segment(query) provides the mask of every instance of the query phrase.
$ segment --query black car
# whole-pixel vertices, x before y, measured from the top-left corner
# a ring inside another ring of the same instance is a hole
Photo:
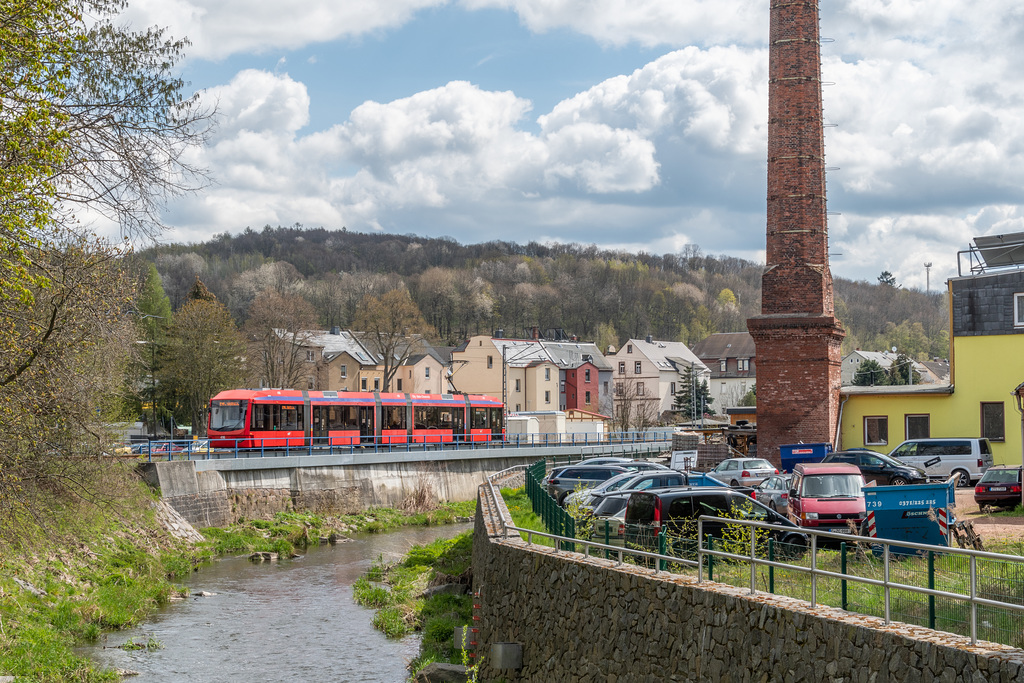
[[[866,482],[874,482],[878,485],[893,485],[922,484],[927,483],[928,479],[925,472],[915,467],[906,464],[889,456],[864,450],[851,450],[847,451],[838,451],[827,454],[822,461],[828,463],[847,463],[855,465],[861,470]]]
[[[677,548],[692,547],[693,543],[677,543],[683,539],[696,539],[699,516],[713,516],[723,521],[705,520],[703,524],[704,538],[728,536],[729,520],[753,520],[778,525],[785,528],[769,530],[766,535],[781,544],[780,555],[800,554],[808,546],[808,538],[798,527],[785,517],[740,492],[724,488],[698,487],[638,492],[632,493],[628,501],[624,520],[626,546],[656,552],[658,548],[657,536],[662,528]]]
[[[569,494],[575,490],[589,488],[614,476],[630,471],[620,466],[612,465],[571,465],[557,468],[553,470],[546,480],[547,493],[561,505]]]

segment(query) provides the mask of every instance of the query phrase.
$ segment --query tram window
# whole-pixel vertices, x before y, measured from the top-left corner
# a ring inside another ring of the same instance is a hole
[[[383,406],[383,429],[398,430],[403,430],[407,429],[407,412],[405,406]]]
[[[301,429],[303,424],[303,406],[295,405],[280,405],[281,415],[280,425],[276,429],[289,431]]]
[[[502,426],[502,408],[488,408],[489,418],[489,425],[493,431],[501,430]]]
[[[452,429],[453,419],[451,409],[443,408],[439,410],[439,425],[441,429]]]
[[[332,430],[353,429],[358,429],[358,423],[356,413],[356,408],[353,406],[331,406],[324,408],[327,412],[327,428]]]
[[[262,404],[253,406],[251,425],[252,430],[267,431],[293,431],[302,429],[304,425],[304,405],[298,405]]]
[[[439,408],[432,406],[418,406],[414,408],[414,420],[415,428],[420,429],[435,429],[440,427]]]
[[[488,417],[486,408],[474,407],[472,409],[472,415],[471,428],[477,429],[488,428]]]

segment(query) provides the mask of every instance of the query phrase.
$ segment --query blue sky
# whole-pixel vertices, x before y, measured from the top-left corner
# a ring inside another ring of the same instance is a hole
[[[666,254],[696,243],[704,252],[764,261],[768,2],[725,0],[367,0],[289,2],[258,0],[146,0],[130,2],[126,18],[140,26],[159,24],[193,41],[183,75],[218,112],[218,132],[192,159],[210,170],[216,184],[167,206],[163,241],[190,242],[266,224],[450,236],[466,244],[493,239],[579,242]],[[849,0],[822,5],[823,62],[825,118],[837,126],[827,129],[828,195],[833,272],[838,276],[872,281],[886,269],[907,287],[925,288],[924,262],[932,262],[931,288],[957,272],[956,254],[976,235],[1024,231],[1024,80],[1019,77],[1022,58],[1005,47],[1020,43],[1024,12],[1011,0],[989,0],[984,14],[961,0]]]

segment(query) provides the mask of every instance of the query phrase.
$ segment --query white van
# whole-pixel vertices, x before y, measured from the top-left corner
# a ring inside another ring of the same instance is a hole
[[[889,453],[890,456],[910,465],[923,469],[932,479],[947,479],[956,473],[958,486],[966,487],[979,480],[987,469],[993,465],[991,446],[987,438],[930,438],[906,440]]]

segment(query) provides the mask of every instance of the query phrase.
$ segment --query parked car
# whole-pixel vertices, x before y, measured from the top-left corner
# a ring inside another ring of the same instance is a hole
[[[998,465],[988,469],[975,487],[974,498],[978,506],[1014,507],[1022,503],[1021,489],[1022,485],[1022,466],[1008,466]]]
[[[685,485],[687,481],[684,474],[669,469],[659,470],[648,470],[634,471],[613,477],[589,489],[571,492],[566,498],[564,504],[569,505],[576,499],[584,509],[592,509],[595,495],[600,493],[626,489],[641,490]]]
[[[908,465],[886,455],[860,450],[831,452],[823,458],[822,462],[848,463],[858,466],[866,482],[873,482],[878,485],[893,485],[922,484],[927,483],[928,478],[924,470]]]
[[[858,467],[848,463],[802,463],[796,464],[789,496],[788,516],[798,526],[839,533],[853,533],[858,530],[866,515],[865,498],[863,491],[866,482]]]
[[[585,459],[575,464],[582,465],[605,465],[612,464],[617,465],[623,463],[632,462],[631,458],[616,456],[599,456]]]
[[[696,540],[699,516],[714,516],[722,521],[706,520],[703,524],[703,536],[721,538],[731,519],[760,521],[782,526],[769,532],[770,537],[783,544],[784,552],[801,552],[808,544],[808,538],[796,525],[779,513],[751,498],[731,489],[706,487],[688,488],[633,492],[628,500],[624,521],[625,542],[628,547],[656,552],[658,548],[657,535],[663,527],[667,536],[676,540]],[[686,543],[678,544],[677,548],[685,547]]]
[[[712,476],[732,486],[742,485],[747,486],[754,486],[773,474],[779,474],[778,469],[767,460],[756,458],[730,458],[723,461],[710,472]]]
[[[571,465],[553,469],[546,482],[547,492],[562,506],[567,495],[579,487],[590,488],[612,477],[629,471],[622,467],[614,465]]]
[[[921,468],[932,478],[945,480],[956,474],[958,486],[965,487],[981,479],[986,470],[993,465],[991,446],[987,438],[930,438],[904,441],[887,455],[906,464]]]
[[[753,488],[751,497],[770,508],[784,515],[788,514],[788,498],[792,480],[792,474],[777,474],[769,477]]]
[[[626,511],[625,503],[628,499],[628,495],[621,498],[621,507],[613,514],[609,516],[598,517],[594,518],[591,534],[591,540],[609,545],[624,546],[625,532],[625,526],[624,519]],[[620,497],[616,494],[607,496],[605,500],[614,500]]]

